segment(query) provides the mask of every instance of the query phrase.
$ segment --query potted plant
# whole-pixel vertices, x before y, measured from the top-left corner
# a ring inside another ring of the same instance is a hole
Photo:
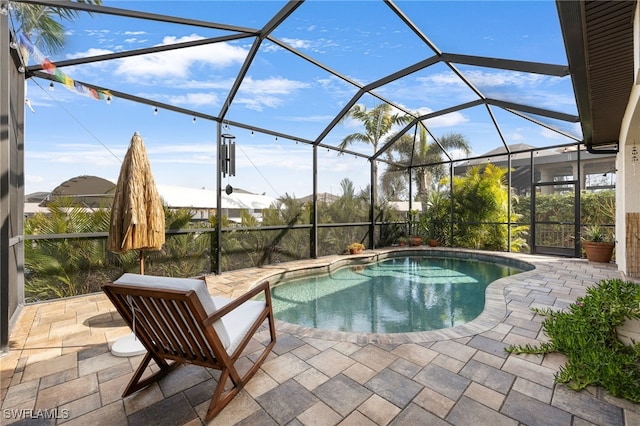
[[[398,238],[398,244],[400,247],[404,247],[407,244],[408,240],[406,236],[403,235]]]
[[[411,210],[409,213],[409,219],[410,235],[409,240],[410,246],[420,246],[422,243],[422,236],[420,232],[421,228],[420,219],[420,214],[418,210]]]
[[[361,253],[364,249],[364,245],[360,243],[356,242],[350,244],[347,248],[350,254],[357,254]]]
[[[584,248],[587,259],[594,262],[607,263],[611,261],[613,251],[615,244],[610,235],[600,225],[593,225],[585,228],[582,235],[582,247]]]
[[[449,241],[448,232],[450,216],[450,201],[448,197],[445,193],[435,190],[437,191],[431,191],[428,197],[425,215],[429,226],[429,240],[433,240],[430,244],[440,245],[445,244]]]
[[[419,235],[412,235],[409,239],[410,246],[418,246],[422,245],[422,237]]]
[[[438,241],[435,234],[435,226],[432,226],[430,216],[426,214],[422,214],[420,217],[419,224],[423,237],[426,237],[427,244],[431,247],[435,247],[438,246]]]

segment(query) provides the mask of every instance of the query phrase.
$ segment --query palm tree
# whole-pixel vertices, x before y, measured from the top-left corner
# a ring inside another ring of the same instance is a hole
[[[429,143],[425,127],[420,125],[420,131],[417,136],[414,144],[414,137],[406,133],[392,146],[392,152],[398,154],[398,158],[393,160],[399,164],[417,166],[412,169],[417,189],[418,199],[427,200],[430,192],[438,189],[439,182],[449,174],[443,164],[438,164],[444,162],[442,149],[447,151],[458,150],[468,156],[471,151],[470,145],[465,136],[459,133],[452,133],[446,134],[439,138],[437,143]],[[391,176],[383,176],[383,181],[391,181],[398,179],[397,172],[401,170],[400,166],[390,166],[386,172]],[[388,183],[389,187],[394,183]]]
[[[105,264],[107,251],[103,240],[92,238],[78,238],[48,239],[33,239],[29,244],[25,244],[25,295],[27,300],[31,302],[39,300],[73,296],[99,290],[100,283],[105,281],[103,275],[108,274],[109,266]],[[43,235],[105,232],[109,226],[109,211],[104,207],[91,212],[69,198],[58,198],[48,204],[49,214],[39,213],[25,220],[24,227],[24,235]]]
[[[363,123],[364,127],[364,132],[350,134],[343,139],[339,146],[340,149],[345,149],[351,144],[355,142],[360,142],[373,145],[373,154],[377,153],[380,142],[389,138],[394,125],[406,124],[414,118],[410,115],[396,113],[392,113],[392,106],[386,103],[382,103],[370,110],[367,110],[366,106],[357,104],[341,119],[344,121],[350,117]],[[372,167],[374,196],[372,201],[377,203],[377,196],[376,192],[377,184],[377,165],[374,160]]]
[[[332,217],[332,223],[347,223],[353,221],[362,221],[366,220],[368,214],[367,213],[366,201],[368,198],[368,194],[362,192],[357,195],[353,182],[347,178],[343,178],[340,183],[342,191],[342,196],[329,206],[328,209]]]
[[[258,234],[263,233],[270,236],[271,239],[267,247],[266,246],[263,251],[266,257],[260,262],[265,263],[271,263],[305,258],[309,252],[309,237],[307,231],[300,229],[287,229],[278,231],[253,231]],[[286,193],[281,197],[267,209],[263,209],[262,214],[262,226],[267,227],[272,225],[277,226],[287,225],[292,227],[297,225],[310,224],[313,212],[312,207],[310,202],[305,203],[297,199],[293,196]]]
[[[444,165],[440,164],[436,166],[422,167],[416,167],[414,171],[418,192],[421,197],[427,197],[430,189],[437,189],[438,183],[448,175]],[[420,148],[414,155],[414,159],[413,164],[431,164],[441,162],[443,153],[440,147],[436,143],[426,144],[426,136],[421,143]],[[463,152],[467,157],[471,152],[470,144],[465,136],[459,133],[449,133],[440,137],[438,141],[441,147],[447,151],[458,150]]]
[[[65,30],[63,25],[59,20],[71,21],[79,15],[78,11],[61,7],[53,7],[31,4],[12,2],[10,4],[13,17],[17,21],[19,26],[15,31],[24,33],[31,41],[37,47],[47,53],[59,53],[65,45]],[[90,4],[101,5],[103,0],[76,0],[77,2]]]

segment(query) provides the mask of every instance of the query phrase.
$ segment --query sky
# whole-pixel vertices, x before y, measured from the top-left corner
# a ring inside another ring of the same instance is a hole
[[[264,39],[224,119],[278,132],[292,138],[275,137],[224,123],[222,131],[235,136],[237,151],[237,176],[223,178],[222,184],[274,197],[307,195],[313,192],[313,149],[303,141],[315,141],[358,90],[351,82],[366,85],[434,55],[433,51],[381,1],[306,1],[271,35],[340,75],[332,74]],[[157,184],[213,189],[216,185],[216,150],[217,126],[216,122],[163,110],[113,96],[110,103],[83,96],[56,83],[52,92],[46,79],[28,79],[25,136],[25,192],[50,191],[65,180],[87,174],[116,181],[129,142],[136,131],[143,137]],[[440,52],[567,65],[554,0],[530,1],[397,1],[398,8]],[[174,51],[60,68],[71,79],[218,117],[255,38],[250,37]],[[73,23],[66,22],[66,48],[59,54],[45,54],[52,62],[234,34],[230,31],[97,14],[81,14]],[[569,114],[577,114],[570,79],[463,65],[456,66],[485,97],[517,102]],[[102,1],[105,6],[183,17],[260,30],[286,3],[281,1]],[[478,99],[445,64],[439,63],[376,89],[377,94],[411,111],[426,114]],[[425,121],[436,138],[454,132],[464,134],[476,156],[502,145],[486,107],[480,105]],[[358,190],[367,187],[371,166],[365,158],[318,148],[318,191],[341,194],[341,181],[348,177]],[[508,144],[523,143],[539,147],[569,143],[573,140],[498,108],[492,109]],[[346,135],[363,131],[360,123],[347,119],[327,133],[321,143],[337,147]],[[546,119],[542,120],[578,137],[578,126]],[[357,101],[369,109],[382,102],[367,94]],[[355,153],[372,154],[372,145],[354,144],[349,147]]]

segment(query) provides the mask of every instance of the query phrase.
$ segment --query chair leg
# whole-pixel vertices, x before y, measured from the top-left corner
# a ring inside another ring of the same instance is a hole
[[[148,351],[147,353],[138,367],[122,395],[123,398],[145,387],[163,377],[171,371],[181,364],[181,362],[174,362],[170,364],[159,358],[154,358]],[[139,380],[153,358],[160,369],[158,372],[157,372],[141,381]]]
[[[224,388],[230,376],[229,368],[224,368],[221,372],[217,385],[211,400],[205,417],[205,421],[209,421],[214,417],[234,398],[237,393],[241,390],[242,386],[233,382],[233,387],[225,393]]]
[[[258,370],[276,343],[275,338],[275,330],[272,334],[272,340],[263,351],[260,356],[249,370],[237,381],[233,377],[239,377],[234,365],[223,368],[216,388],[212,397],[205,419],[208,422],[220,412],[235,396],[253,376]],[[229,378],[234,386],[225,393],[224,388]],[[235,362],[238,359],[235,359],[231,362]]]

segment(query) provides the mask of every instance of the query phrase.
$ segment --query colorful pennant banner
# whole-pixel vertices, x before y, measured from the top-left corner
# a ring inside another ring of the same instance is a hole
[[[109,92],[105,90],[98,90],[86,86],[74,80],[56,67],[49,59],[44,56],[36,46],[32,44],[28,37],[23,33],[18,34],[18,44],[23,58],[27,63],[30,56],[38,63],[42,66],[44,71],[54,77],[54,80],[62,84],[68,89],[82,95],[88,96],[100,100],[110,100],[111,96]]]

